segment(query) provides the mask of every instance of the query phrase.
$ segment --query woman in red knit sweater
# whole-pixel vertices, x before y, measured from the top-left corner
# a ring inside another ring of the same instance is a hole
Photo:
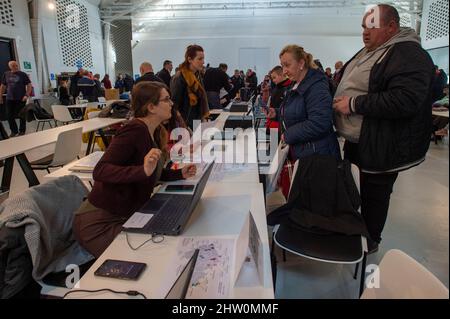
[[[161,132],[161,124],[171,118],[172,102],[166,85],[158,82],[142,82],[134,87],[132,94],[132,107],[135,118],[122,128],[118,132],[102,158],[94,169],[93,176],[95,182],[92,191],[76,213],[73,226],[74,234],[80,244],[92,254],[98,258],[122,230],[122,224],[149,199],[155,184],[158,180],[167,181],[190,178],[196,174],[196,165],[188,165],[179,170],[172,170],[164,169],[164,157],[162,153],[167,142],[160,136],[167,136]]]

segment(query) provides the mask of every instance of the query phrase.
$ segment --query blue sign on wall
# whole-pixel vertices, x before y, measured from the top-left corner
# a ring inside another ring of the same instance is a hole
[[[136,80],[141,76],[139,74],[135,74],[135,80]]]
[[[53,81],[56,80],[55,74],[51,73],[50,75],[50,79]]]
[[[81,60],[77,60],[76,63],[77,68],[80,69],[83,67],[83,61]]]

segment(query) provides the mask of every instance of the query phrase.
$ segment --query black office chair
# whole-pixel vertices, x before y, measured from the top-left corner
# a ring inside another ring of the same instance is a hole
[[[286,262],[286,251],[299,256],[310,259],[323,262],[339,264],[355,264],[356,268],[353,278],[357,279],[359,264],[362,263],[360,281],[359,297],[364,290],[365,272],[368,251],[367,246],[367,239],[363,236],[357,235],[351,236],[342,234],[330,233],[320,233],[301,228],[289,223],[283,223],[275,226],[273,231],[271,252],[274,281],[274,287],[276,283],[277,264],[274,252],[275,245],[279,246],[283,251],[283,261]],[[352,165],[352,174],[359,191],[359,169],[354,165]],[[295,166],[293,177],[295,176],[298,165],[298,160]]]

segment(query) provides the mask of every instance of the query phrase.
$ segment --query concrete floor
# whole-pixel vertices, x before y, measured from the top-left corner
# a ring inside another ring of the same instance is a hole
[[[448,287],[449,283],[449,150],[448,145],[432,143],[425,162],[419,166],[400,174],[394,187],[394,191],[392,195],[388,219],[383,235],[383,240],[378,253],[369,256],[367,264],[378,264],[385,252],[394,248],[402,250],[421,263],[434,274]],[[276,298],[328,298],[345,299],[358,297],[359,282],[352,279],[353,266],[336,265],[317,262],[298,257],[288,253],[287,262],[283,263],[280,255],[278,259],[278,274],[276,292]],[[17,162],[14,166],[10,197],[28,188],[28,184]],[[51,145],[27,153],[29,160],[35,160],[52,152],[53,148]],[[36,174],[41,181],[46,172],[37,170]],[[29,122],[27,133],[34,132],[35,126]],[[5,128],[9,126],[4,122]]]

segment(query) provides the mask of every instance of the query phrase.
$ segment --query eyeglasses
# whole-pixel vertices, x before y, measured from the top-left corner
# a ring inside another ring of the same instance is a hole
[[[167,98],[161,99],[158,101],[160,102],[173,103],[173,101],[172,101],[170,96],[165,97]]]

